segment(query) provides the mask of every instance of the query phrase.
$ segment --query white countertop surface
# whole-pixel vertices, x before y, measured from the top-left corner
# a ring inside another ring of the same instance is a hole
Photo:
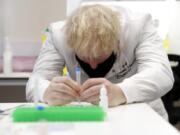
[[[13,133],[18,132],[18,134],[17,135],[27,134],[25,135],[41,135],[40,132],[46,131],[46,134],[48,130],[48,135],[179,135],[179,132],[171,125],[160,116],[147,105],[148,104],[143,104],[138,104],[124,105],[117,107],[109,109],[108,110],[108,115],[107,119],[103,122],[73,122],[67,123],[69,122],[61,123],[63,122],[53,123],[48,123],[44,122],[38,123],[33,123],[29,124],[25,123],[18,124],[14,124],[11,122],[11,118],[7,115],[3,116],[1,114],[0,123],[4,123],[0,125],[0,129],[3,133],[8,132],[8,135],[11,135],[10,132],[11,131],[13,135],[16,135]],[[18,106],[26,103],[0,103],[0,108],[1,110],[9,108]],[[5,130],[8,128],[10,130]],[[45,133],[42,134],[46,135]]]
[[[1,125],[0,127],[0,131],[6,128],[11,129],[9,128],[10,126],[13,131],[14,129],[13,133],[18,132],[18,134],[16,135],[20,135],[26,133],[26,135],[37,135],[35,131],[39,133],[41,128],[41,132],[46,132],[42,134],[45,135],[97,135],[180,135],[180,133],[171,125],[160,116],[146,104],[142,103],[140,104],[123,105],[118,107],[108,109],[108,115],[107,119],[103,122],[75,122],[67,123],[69,122],[64,123],[60,122],[54,123],[48,123],[44,122],[38,123],[33,123],[29,124],[25,123],[19,124],[12,124],[11,120],[9,116],[1,116],[0,121]],[[17,106],[23,104],[21,103],[0,103],[0,108],[1,110]],[[3,127],[2,125],[7,125]],[[49,133],[47,134],[47,131],[49,131]],[[7,130],[4,132],[3,133],[7,132]],[[12,134],[15,135],[17,134]]]

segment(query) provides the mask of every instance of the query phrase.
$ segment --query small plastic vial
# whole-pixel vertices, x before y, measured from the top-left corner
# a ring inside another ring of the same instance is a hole
[[[102,85],[102,86],[100,90],[100,99],[99,106],[100,106],[105,110],[103,111],[107,112],[108,106],[108,102],[107,89],[106,90],[105,85]]]

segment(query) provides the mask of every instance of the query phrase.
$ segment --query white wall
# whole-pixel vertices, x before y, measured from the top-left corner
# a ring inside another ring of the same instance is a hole
[[[10,40],[13,45],[13,47],[18,46],[15,48],[23,48],[21,49],[14,49],[15,55],[26,55],[37,54],[38,52],[37,45],[40,49],[41,40],[40,42],[40,37],[43,30],[46,27],[52,22],[61,20],[65,19],[66,13],[66,0],[5,0],[5,7],[4,5],[5,11],[5,17],[4,22],[5,36],[8,36]],[[30,49],[25,49],[28,48]]]
[[[92,1],[114,1],[112,0],[67,0],[67,11],[66,12],[68,16],[74,9],[75,9],[79,6],[81,2]],[[119,0],[117,0],[117,1],[118,1]]]
[[[80,3],[84,2],[99,1],[99,2],[104,1],[166,1],[164,0],[67,0],[67,15],[68,15],[76,8],[80,5]]]
[[[2,53],[2,46],[1,41],[4,34],[9,37],[12,44],[18,48],[19,48],[15,51],[16,55],[33,55],[38,53],[38,49],[36,48],[40,48],[40,36],[43,29],[45,27],[51,22],[60,20],[65,19],[67,13],[74,9],[80,2],[85,1],[92,1],[90,0],[0,0],[0,53],[0,57]],[[177,6],[176,16],[170,28],[169,34],[170,44],[171,44],[170,48],[170,52],[180,54],[180,17],[179,19],[180,13],[180,1],[178,1],[176,6]],[[20,50],[21,47],[26,49],[25,50],[25,51]],[[5,11],[2,11],[4,7]],[[3,7],[3,2],[5,2],[4,5]],[[66,6],[67,4],[67,8],[66,10]],[[3,20],[3,16],[5,17]]]
[[[177,8],[176,13],[174,19],[170,28],[169,34],[170,46],[170,53],[172,53],[179,54],[180,56],[180,1],[177,1],[176,4],[176,10]]]
[[[3,9],[4,5],[3,7],[4,0],[0,0],[0,58],[2,55],[2,45],[3,37],[2,39],[4,32],[3,27],[4,29],[3,23],[4,25],[3,21],[4,21],[3,17],[4,19],[4,14],[2,13],[4,13]]]

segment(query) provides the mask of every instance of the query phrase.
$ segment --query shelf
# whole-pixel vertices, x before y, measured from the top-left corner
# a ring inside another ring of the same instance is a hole
[[[0,74],[0,86],[25,86],[27,82],[29,77],[30,77],[31,73],[14,73],[7,75],[4,74]]]
[[[29,78],[31,74],[30,72],[17,72],[10,74],[6,75],[2,73],[0,73],[0,78],[6,78],[4,79],[11,78]]]

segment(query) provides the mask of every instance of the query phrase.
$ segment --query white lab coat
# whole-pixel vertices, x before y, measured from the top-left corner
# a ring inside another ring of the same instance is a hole
[[[122,7],[117,9],[121,13],[122,17],[122,21],[121,23],[122,27],[119,46],[121,51],[118,55],[116,60],[112,68],[105,77],[112,82],[117,84],[121,88],[125,95],[127,100],[127,103],[144,102],[148,103],[150,106],[162,116],[167,119],[167,114],[160,98],[169,91],[172,87],[174,81],[173,76],[170,65],[168,60],[167,55],[162,45],[162,42],[154,26],[150,14],[135,13]],[[34,90],[37,90],[38,96],[40,101],[43,101],[43,96],[44,92],[48,86],[52,78],[56,76],[60,76],[63,68],[66,64],[71,78],[75,80],[75,67],[79,63],[76,61],[74,52],[67,45],[63,27],[65,22],[57,22],[50,25],[50,32],[48,38],[46,42],[42,47],[40,52],[39,57],[35,65],[33,73],[27,85],[26,92],[27,100],[32,102]],[[38,88],[33,86],[32,79],[37,75],[41,78],[39,82]],[[81,78],[83,82],[89,78],[87,74],[82,70]]]

